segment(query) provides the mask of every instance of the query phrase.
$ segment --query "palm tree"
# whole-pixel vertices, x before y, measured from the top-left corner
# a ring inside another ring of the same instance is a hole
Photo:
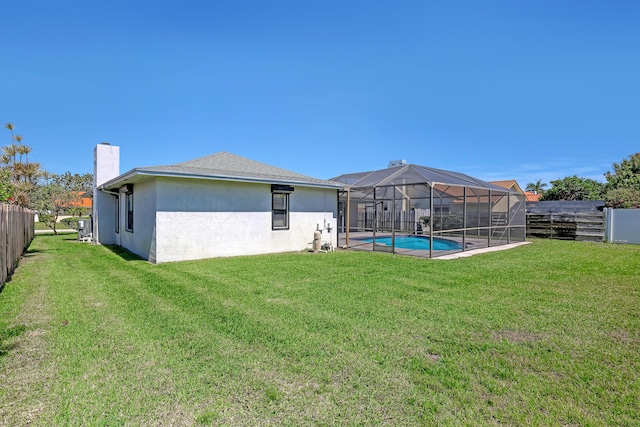
[[[22,181],[14,184],[15,190],[16,190],[14,199],[17,204],[24,207],[28,207],[31,200],[31,196],[36,186],[33,182]]]
[[[30,183],[35,185],[37,181],[42,175],[41,164],[34,162],[29,163],[19,163],[16,168],[19,175],[19,181]]]
[[[6,154],[0,154],[0,162],[3,166],[3,168],[7,168],[11,165],[12,159],[9,155],[5,153]]]
[[[3,147],[2,146],[2,150],[5,155],[8,156],[9,161],[7,163],[8,165],[12,165],[15,163],[17,154],[18,154],[18,147],[16,144],[12,143],[8,145]]]
[[[15,140],[18,141],[17,150],[17,151],[20,156],[20,160],[22,163],[22,157],[24,154],[25,158],[25,163],[29,164],[29,160],[28,156],[30,152],[31,153],[32,149],[28,146],[20,143],[22,141],[22,137],[20,135],[16,135],[16,137],[20,137],[21,138]]]
[[[30,202],[31,197],[36,189],[37,183],[43,172],[39,163],[29,162],[29,154],[32,151],[30,147],[22,143],[23,136],[14,134],[14,125],[11,123],[7,123],[3,126],[10,131],[12,143],[1,148],[0,153],[0,169],[8,171],[10,183],[14,189],[13,197],[14,203],[23,206],[28,206]]]
[[[526,191],[531,191],[535,193],[536,194],[544,194],[544,187],[547,187],[547,184],[542,182],[539,178],[535,183],[528,183],[526,187]]]

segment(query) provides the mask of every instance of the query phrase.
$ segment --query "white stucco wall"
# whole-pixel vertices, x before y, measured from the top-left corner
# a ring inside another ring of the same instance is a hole
[[[133,231],[126,231],[127,214],[126,209],[126,198],[124,193],[121,193],[120,200],[120,238],[121,246],[138,255],[153,262],[155,250],[155,240],[154,236],[156,227],[156,196],[157,192],[156,179],[134,184],[133,189],[134,216]]]
[[[290,230],[272,230],[271,215],[271,185],[203,180],[159,178],[153,182],[157,187],[155,230],[156,247],[150,258],[151,262],[162,262],[304,250],[313,239],[313,234],[318,224],[322,229],[325,224],[331,224],[331,242],[336,245],[337,190],[322,189],[294,186],[295,190],[290,196]],[[328,241],[330,237],[325,229],[322,238]]]
[[[116,208],[116,197],[110,194],[98,190],[94,190],[93,207],[93,240],[99,244],[110,245],[118,244],[117,237],[115,232]]]

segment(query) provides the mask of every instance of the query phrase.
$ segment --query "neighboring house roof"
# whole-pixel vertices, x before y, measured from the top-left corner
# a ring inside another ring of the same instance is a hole
[[[477,179],[461,173],[438,169],[412,164],[405,164],[375,171],[346,174],[333,178],[332,180],[345,183],[347,188],[361,188],[382,187],[395,185],[428,184],[432,186],[439,185],[464,186],[492,190],[499,190],[504,191],[504,188],[488,182]]]
[[[99,186],[107,189],[116,188],[125,184],[140,182],[153,177],[170,177],[219,180],[279,184],[285,184],[338,189],[344,187],[340,182],[318,179],[283,169],[226,152],[221,152],[189,161],[172,165],[136,168]]]
[[[524,192],[527,201],[530,202],[535,202],[539,201],[542,196],[541,194],[536,193],[529,191],[525,191],[525,194]]]
[[[92,206],[92,198],[86,197],[82,197],[77,201],[73,201],[70,203],[72,206],[84,208],[91,208]]]
[[[68,202],[67,206],[70,206],[84,208],[92,208],[92,199],[91,197],[87,197],[87,193],[74,191],[75,192],[71,192],[75,195],[79,197],[78,198],[69,202]]]
[[[501,180],[499,181],[490,181],[490,183],[497,185],[504,188],[516,191],[522,194],[526,194],[525,193],[519,185],[516,180]]]
[[[526,202],[536,202],[541,199],[542,195],[531,191],[523,191],[515,180],[505,180],[503,181],[491,181],[492,183],[502,187],[510,189],[515,190],[525,195]]]

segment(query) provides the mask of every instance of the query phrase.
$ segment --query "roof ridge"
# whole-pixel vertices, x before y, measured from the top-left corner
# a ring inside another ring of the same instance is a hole
[[[245,157],[225,151],[222,151],[190,160],[170,165],[136,168],[134,172],[145,174],[167,174],[177,176],[189,176],[236,180],[285,182],[296,183],[300,185],[324,186],[338,187],[342,185],[335,181],[316,178]]]
[[[239,155],[225,151],[221,151],[212,154],[170,166],[178,166],[200,168],[210,168],[212,165],[202,165],[203,161],[210,159],[219,159],[225,157],[248,164],[246,166],[251,166],[243,172],[253,172],[256,167],[272,171],[285,172],[287,175],[312,178],[306,175],[262,162]],[[237,168],[238,164],[228,168],[223,165],[218,164],[215,168],[221,170],[228,170],[234,172],[240,172]]]
[[[214,153],[213,153],[199,157],[195,159],[188,160],[183,162],[177,163],[173,165],[163,165],[166,166],[172,166],[183,165],[194,161],[203,159],[214,156],[220,154],[232,154],[224,151],[219,151]]]

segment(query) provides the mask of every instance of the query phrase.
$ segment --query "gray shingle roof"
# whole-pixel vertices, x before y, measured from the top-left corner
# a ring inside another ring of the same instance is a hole
[[[137,168],[126,174],[116,179],[121,182],[126,180],[126,176],[142,175],[213,179],[237,181],[283,184],[295,184],[309,186],[336,188],[342,188],[342,184],[337,182],[319,179],[283,169],[226,152],[221,152],[181,163],[170,165]]]

